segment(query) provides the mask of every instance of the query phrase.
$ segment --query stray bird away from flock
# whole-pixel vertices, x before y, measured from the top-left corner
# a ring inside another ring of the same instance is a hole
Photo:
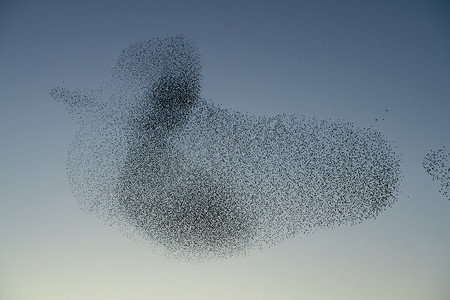
[[[97,216],[130,237],[147,243],[167,256],[187,260],[201,260],[239,256],[272,246],[292,237],[339,225],[354,225],[378,215],[397,201],[401,176],[400,168],[401,160],[392,142],[385,139],[381,133],[371,128],[360,128],[346,121],[323,120],[310,116],[294,115],[258,116],[223,108],[201,96],[202,85],[201,62],[194,43],[186,37],[178,35],[134,43],[121,52],[109,79],[96,90],[72,90],[57,86],[50,94],[65,107],[80,126],[68,152],[67,173],[74,194],[82,209]],[[428,153],[423,163],[428,173],[441,183],[441,191],[447,198],[449,193],[448,150],[443,149]]]

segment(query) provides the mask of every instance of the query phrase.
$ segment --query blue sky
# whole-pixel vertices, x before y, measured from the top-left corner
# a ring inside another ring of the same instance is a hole
[[[4,1],[0,6],[0,237],[0,299],[11,299],[275,299],[442,299],[450,295],[447,279],[450,275],[450,203],[439,191],[439,185],[422,169],[422,159],[429,150],[450,147],[450,7],[443,1],[248,1],[244,4],[237,1],[204,4],[199,1],[95,1],[64,2],[60,1]],[[223,107],[258,115],[297,114],[350,121],[361,127],[372,127],[394,142],[403,159],[401,193],[397,203],[377,218],[352,227],[340,227],[294,238],[272,248],[245,258],[211,262],[199,265],[171,262],[91,216],[80,211],[68,182],[65,169],[67,152],[77,127],[64,108],[53,100],[49,93],[56,86],[75,88],[95,88],[108,79],[117,57],[130,43],[180,33],[194,39],[201,57],[203,68],[203,96]]]

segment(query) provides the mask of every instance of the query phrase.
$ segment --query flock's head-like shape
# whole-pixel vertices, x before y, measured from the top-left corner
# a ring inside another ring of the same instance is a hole
[[[83,209],[95,213],[107,221],[160,247],[170,254],[184,258],[204,258],[227,257],[244,253],[249,250],[274,244],[297,234],[311,232],[318,228],[357,223],[376,216],[396,201],[399,182],[399,158],[393,151],[391,144],[378,132],[371,129],[358,128],[349,123],[292,115],[258,117],[219,108],[201,97],[201,68],[199,56],[192,42],[181,35],[136,43],[122,52],[113,71],[112,79],[97,91],[72,91],[62,88],[52,90],[53,97],[64,103],[79,122],[80,128],[71,146],[68,157],[68,174],[74,192]]]

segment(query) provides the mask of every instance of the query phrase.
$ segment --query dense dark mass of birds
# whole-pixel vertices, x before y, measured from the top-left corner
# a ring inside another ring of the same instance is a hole
[[[368,218],[373,218],[396,201],[400,175],[399,167],[400,159],[394,152],[391,144],[378,132],[369,128],[358,128],[347,122],[324,120],[298,115],[282,115],[266,117],[254,116],[221,108],[201,97],[201,63],[193,43],[181,35],[135,43],[122,52],[113,70],[113,77],[101,89],[94,91],[69,90],[64,88],[54,88],[51,93],[55,99],[64,103],[80,125],[68,155],[68,175],[75,194],[82,208],[97,215],[131,235],[139,237],[174,257],[200,259],[227,257],[244,254],[251,250],[270,246],[297,234],[308,233],[320,228],[348,224],[356,224]]]
[[[444,146],[443,148],[436,150],[430,150],[426,155],[423,160],[422,164],[425,169],[432,177],[433,181],[438,181],[440,184],[440,192],[446,197],[450,200],[450,151]]]

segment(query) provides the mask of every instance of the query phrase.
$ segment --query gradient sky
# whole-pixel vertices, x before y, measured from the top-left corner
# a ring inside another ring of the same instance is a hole
[[[69,4],[64,1],[2,1],[0,5],[0,300],[46,299],[349,299],[450,299],[450,203],[422,167],[422,159],[429,150],[450,146],[450,7],[446,1],[241,1],[222,1],[222,5],[199,1],[74,1]],[[181,33],[195,40],[203,62],[204,97],[228,108],[259,115],[296,114],[351,121],[357,126],[374,127],[394,142],[403,159],[401,193],[398,202],[378,217],[356,226],[344,226],[298,237],[248,257],[197,264],[171,262],[80,210],[69,185],[65,171],[67,150],[77,128],[62,105],[55,103],[49,92],[53,87],[95,88],[108,79],[118,54],[132,42]]]

